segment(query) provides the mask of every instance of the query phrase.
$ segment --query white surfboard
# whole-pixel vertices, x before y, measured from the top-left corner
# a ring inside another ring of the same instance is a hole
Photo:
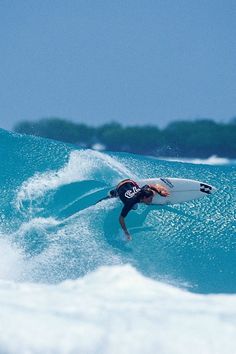
[[[159,184],[167,188],[170,194],[168,197],[163,197],[158,194],[155,195],[153,199],[152,204],[162,205],[169,204],[174,204],[181,203],[185,202],[204,197],[213,193],[218,189],[206,183],[194,180],[187,179],[173,178],[165,178],[159,177],[161,178],[157,178],[145,179],[137,181],[139,186],[143,186],[147,184]]]

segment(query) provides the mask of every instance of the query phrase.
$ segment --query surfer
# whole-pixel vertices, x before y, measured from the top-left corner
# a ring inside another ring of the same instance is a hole
[[[120,214],[119,219],[120,224],[126,236],[127,240],[131,240],[132,238],[126,226],[125,222],[125,218],[131,209],[137,210],[138,203],[143,203],[148,205],[152,203],[152,200],[155,194],[157,193],[166,198],[169,194],[168,190],[164,187],[158,184],[154,185],[147,185],[140,187],[136,182],[131,179],[125,179],[120,182],[115,189],[111,190],[108,196],[101,200],[112,198],[118,198],[122,201],[124,205]]]

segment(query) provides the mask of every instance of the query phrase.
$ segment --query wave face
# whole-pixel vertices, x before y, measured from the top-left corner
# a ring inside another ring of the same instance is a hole
[[[26,136],[20,136],[1,131],[1,154],[2,172],[0,177],[1,189],[1,232],[2,252],[6,255],[5,246],[10,251],[9,258],[16,263],[17,272],[13,271],[13,276],[18,280],[48,282],[52,283],[77,278],[103,265],[119,265],[129,263],[146,276],[189,287],[193,291],[204,293],[236,293],[235,272],[236,272],[235,241],[235,166],[197,166],[189,164],[160,161],[148,157],[126,154],[102,153],[90,150],[77,150],[71,146],[52,141]],[[138,179],[159,176],[171,176],[202,180],[216,186],[219,190],[215,195],[173,207],[150,207],[140,206],[138,210],[129,214],[126,221],[133,238],[131,243],[125,243],[117,220],[122,204],[118,201],[110,200],[94,205],[113,186],[120,180],[130,176]],[[8,279],[8,273],[1,275]]]
[[[1,314],[6,322],[9,316],[17,315],[15,327],[8,328],[9,338],[0,334],[0,352],[15,353],[20,345],[22,352],[67,353],[73,352],[88,353],[116,353],[117,344],[104,334],[110,326],[108,319],[98,323],[88,308],[86,314],[76,312],[78,295],[85,302],[83,290],[85,286],[89,307],[94,299],[95,312],[100,308],[103,299],[114,315],[114,331],[119,336],[120,323],[116,316],[117,303],[125,310],[118,315],[128,319],[125,293],[134,293],[134,288],[144,296],[136,299],[137,309],[142,308],[151,332],[150,347],[145,347],[141,339],[139,350],[155,353],[158,342],[161,353],[169,353],[169,342],[162,342],[164,337],[156,337],[156,319],[151,317],[152,310],[145,305],[150,298],[154,306],[166,306],[169,300],[184,304],[187,295],[195,304],[212,302],[214,308],[214,295],[210,301],[206,294],[235,294],[236,290],[235,186],[236,182],[235,166],[208,166],[158,160],[154,158],[129,154],[101,152],[77,149],[73,146],[34,137],[17,135],[0,130],[0,151],[2,168],[0,176],[1,194],[0,235],[0,302],[7,305],[8,311]],[[150,207],[141,206],[127,216],[127,224],[134,240],[128,243],[124,241],[118,222],[121,204],[118,200],[108,200],[94,204],[122,179],[129,177],[136,179],[149,178],[159,176],[197,179],[214,185],[219,191],[212,196],[180,205],[165,207],[154,206]],[[97,329],[93,344],[88,340],[77,346],[77,332],[71,332],[71,346],[67,346],[66,337],[62,347],[55,334],[55,340],[48,327],[56,314],[60,313],[60,303],[56,304],[56,295],[67,303],[67,312],[59,314],[60,319],[56,333],[60,334],[70,321],[73,313],[76,319],[84,317],[84,323],[79,322],[81,339],[89,320]],[[23,335],[30,330],[34,315],[39,308],[47,314],[40,324],[47,334],[44,340],[32,342]],[[139,322],[135,322],[140,312],[133,309],[129,315],[129,329],[134,325],[134,333],[140,333]],[[125,345],[123,352],[139,351],[123,337]],[[222,308],[222,319],[227,322],[229,310]],[[185,353],[185,340],[175,351]],[[205,314],[211,324],[214,320],[211,310]],[[195,350],[210,353],[211,349],[208,345],[203,351],[201,345]],[[33,292],[34,298],[29,306],[27,292]],[[165,325],[173,341],[172,323],[169,328],[167,321]],[[25,326],[20,333],[18,327],[22,319]],[[118,290],[123,294],[119,299],[113,296]],[[197,316],[202,310],[200,304],[195,310]],[[225,337],[231,333],[225,323]],[[186,304],[186,317],[189,324],[189,310]],[[235,296],[231,295],[232,303],[235,309]],[[99,288],[103,282],[107,292]],[[156,303],[151,296],[156,291]],[[93,294],[101,298],[96,302]],[[13,345],[11,340],[12,336],[16,339]],[[105,294],[110,294],[110,303]],[[204,338],[202,345],[207,343]]]

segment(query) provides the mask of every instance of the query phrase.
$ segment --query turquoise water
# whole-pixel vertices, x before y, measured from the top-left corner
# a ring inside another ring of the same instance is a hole
[[[82,284],[87,284],[87,297],[93,297],[94,292],[102,295],[101,284],[110,277],[110,292],[118,284],[124,284],[118,290],[131,286],[127,291],[131,294],[134,286],[130,283],[130,279],[136,279],[141,288],[149,286],[148,280],[154,281],[150,287],[150,294],[156,289],[156,299],[164,291],[163,287],[167,286],[166,299],[159,299],[164,307],[167,305],[170,289],[175,289],[176,293],[182,288],[184,298],[190,293],[202,294],[202,301],[210,301],[206,294],[236,294],[236,247],[235,222],[236,177],[234,165],[212,166],[162,161],[149,157],[120,153],[105,153],[89,150],[82,150],[72,146],[48,140],[27,136],[21,136],[0,130],[0,153],[2,165],[0,179],[1,192],[0,235],[0,254],[1,258],[0,283],[0,301],[6,303],[6,297],[13,298],[16,303],[7,302],[9,316],[16,315],[16,307],[24,306],[19,318],[26,324],[30,310],[15,298],[23,291],[35,293],[34,300],[40,293],[40,299],[50,297],[52,286],[59,299],[65,292],[64,281],[72,281],[70,294],[81,295]],[[128,177],[140,179],[159,176],[188,178],[200,180],[214,185],[219,190],[214,195],[184,204],[166,207],[154,206],[150,207],[140,206],[137,211],[132,211],[127,218],[127,225],[133,237],[132,242],[125,242],[118,223],[118,218],[121,207],[120,201],[110,200],[94,205],[113,186],[122,179]],[[9,335],[9,342],[0,336],[0,347],[6,353],[15,353],[10,344],[10,337],[14,335],[17,340],[16,344],[31,352],[68,353],[78,349],[75,338],[73,347],[70,351],[66,346],[60,347],[56,339],[35,347],[20,336],[17,325]],[[96,345],[89,351],[89,345],[86,341],[83,348],[79,348],[81,353],[100,353]],[[103,353],[115,353],[116,344],[111,348],[103,344]],[[148,295],[139,298],[139,308],[145,308]],[[45,300],[45,314],[51,311],[51,300]],[[111,313],[115,312],[116,305],[106,299],[106,305],[111,307]],[[154,318],[150,325],[151,333],[156,336],[154,329],[156,323]],[[76,300],[71,300],[73,305],[75,318],[78,304]],[[58,329],[66,327],[70,317],[67,317]],[[168,352],[168,345],[162,344],[162,353]],[[106,321],[101,320],[98,326],[100,331]],[[134,349],[133,344],[127,347],[127,353]],[[84,316],[90,318],[89,308]],[[107,337],[103,335],[102,343],[106,343]],[[106,291],[109,291],[109,283],[105,283]],[[40,307],[37,302],[32,312]],[[124,297],[118,303],[122,308]],[[150,353],[155,352],[154,347],[150,347]],[[91,319],[94,326],[98,319]],[[124,305],[123,315],[128,312]],[[207,345],[206,352],[212,352]],[[61,303],[56,310],[61,311]],[[47,316],[43,322],[46,327]],[[118,275],[122,278],[114,281]],[[135,314],[133,325],[137,319]],[[79,324],[85,329],[85,324]]]
[[[157,279],[165,279],[181,286],[185,284],[193,291],[205,293],[236,293],[235,189],[236,176],[234,166],[215,166],[197,165],[160,161],[148,157],[126,154],[105,154],[89,150],[80,150],[57,142],[26,136],[14,135],[1,130],[1,159],[2,165],[1,182],[1,237],[17,247],[23,257],[34,269],[33,274],[27,272],[23,276],[33,281],[56,282],[79,277],[101,265],[123,264],[128,262],[145,275]],[[201,200],[170,207],[140,207],[137,212],[132,212],[127,218],[127,223],[134,240],[128,244],[123,239],[118,222],[121,205],[119,201],[107,201],[93,206],[94,202],[104,195],[109,188],[128,175],[138,179],[159,176],[180,177],[201,180],[216,186],[219,190],[216,194]]]

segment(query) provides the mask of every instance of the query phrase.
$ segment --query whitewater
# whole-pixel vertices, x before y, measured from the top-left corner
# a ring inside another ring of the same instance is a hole
[[[0,148],[1,164],[0,185],[1,189],[0,218],[0,354],[50,353],[109,354],[137,353],[186,354],[234,353],[236,345],[236,240],[235,227],[236,176],[234,164],[211,165],[159,160],[155,158],[124,153],[94,151],[50,140],[15,134],[0,129]],[[126,217],[128,227],[133,237],[132,242],[125,242],[118,221],[121,204],[118,200],[108,200],[94,204],[122,179],[129,177],[136,179],[150,178],[158,176],[197,179],[213,185],[219,190],[213,195],[205,198],[174,206],[141,206]]]

